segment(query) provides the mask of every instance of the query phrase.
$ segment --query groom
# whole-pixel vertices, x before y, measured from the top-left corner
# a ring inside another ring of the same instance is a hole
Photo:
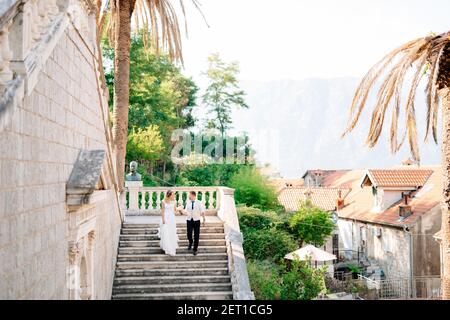
[[[191,250],[193,246],[193,254],[197,255],[200,233],[200,218],[203,217],[203,225],[205,222],[205,209],[201,201],[196,200],[197,196],[195,191],[190,191],[188,199],[186,203],[185,210],[182,210],[183,213],[187,215],[187,236],[189,243],[188,250]],[[192,233],[194,233],[194,238],[192,237]]]

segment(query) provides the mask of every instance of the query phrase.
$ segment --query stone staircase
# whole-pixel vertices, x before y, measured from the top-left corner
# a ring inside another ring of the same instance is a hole
[[[154,223],[129,223],[125,222],[122,227],[119,244],[119,249],[114,281],[112,299],[119,299],[145,300],[162,299],[233,299],[231,280],[228,267],[228,259],[223,222],[208,222],[201,229],[198,255],[194,256],[191,251],[187,250],[188,242],[186,234],[186,223],[177,224],[180,247],[177,251],[177,255],[173,257],[167,255],[160,249],[157,234],[158,225]]]

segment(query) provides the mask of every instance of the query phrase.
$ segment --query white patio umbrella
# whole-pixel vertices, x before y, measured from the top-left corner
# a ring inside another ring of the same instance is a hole
[[[320,261],[318,262],[331,261],[337,259],[337,257],[333,254],[331,254],[312,245],[308,245],[288,254],[285,257],[285,259],[292,260],[306,260],[311,259],[311,261]]]

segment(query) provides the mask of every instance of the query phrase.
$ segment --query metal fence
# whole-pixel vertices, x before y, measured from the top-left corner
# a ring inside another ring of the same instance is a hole
[[[373,299],[380,299],[384,300],[395,299],[405,300],[410,299],[424,299],[429,300],[436,299],[440,299],[441,295],[441,280],[440,276],[419,277],[415,277],[411,279],[406,277],[395,278],[391,278],[383,280],[373,280],[360,275],[357,281],[361,284],[363,284],[367,290],[366,292],[371,292],[370,297]]]
[[[336,279],[340,281],[348,281],[352,279],[352,272],[336,271],[334,273],[334,279]]]

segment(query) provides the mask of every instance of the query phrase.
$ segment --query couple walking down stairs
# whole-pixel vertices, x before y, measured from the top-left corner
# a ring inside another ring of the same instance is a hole
[[[157,235],[159,225],[156,219],[149,217],[136,217],[132,219],[128,218],[123,224],[119,241],[119,246],[112,297],[114,299],[232,299],[233,295],[228,265],[228,259],[223,222],[216,216],[207,216],[205,225],[201,227],[198,255],[194,256],[188,249],[188,244],[185,219],[177,219],[177,230],[180,241],[176,256],[165,255],[161,249]]]

